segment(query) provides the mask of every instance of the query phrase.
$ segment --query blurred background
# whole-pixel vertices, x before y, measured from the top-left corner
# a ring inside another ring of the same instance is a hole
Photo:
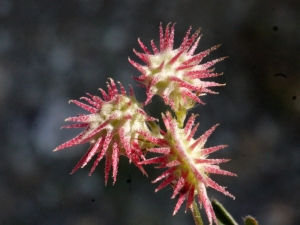
[[[104,165],[102,161],[91,177],[87,176],[92,163],[72,175],[68,175],[88,148],[88,144],[54,152],[54,148],[78,134],[79,130],[60,130],[65,118],[85,112],[73,104],[68,104],[69,99],[78,99],[87,92],[101,95],[97,88],[105,88],[108,76],[120,81],[127,87],[131,83],[140,102],[145,100],[144,89],[139,89],[131,77],[141,74],[128,63],[128,56],[139,62],[132,49],[140,50],[137,41],[139,37],[149,48],[151,39],[158,43],[158,23],[176,22],[175,33],[175,47],[179,46],[189,26],[193,25],[193,31],[200,27],[203,35],[196,53],[221,43],[222,47],[210,54],[205,61],[225,56],[230,58],[215,65],[217,72],[224,72],[224,76],[216,78],[216,82],[227,83],[225,87],[214,88],[221,94],[205,96],[201,99],[208,104],[194,108],[191,112],[199,114],[200,128],[197,137],[216,123],[221,124],[208,141],[207,146],[229,144],[227,148],[210,156],[214,158],[231,158],[231,162],[221,165],[225,169],[237,173],[238,177],[211,176],[235,196],[235,201],[209,188],[209,197],[218,199],[232,214],[238,223],[242,224],[242,218],[249,214],[255,217],[262,225],[300,225],[300,70],[300,1],[290,0],[249,0],[245,1],[233,0],[174,0],[170,1],[154,0],[130,0],[118,1],[108,0],[0,0],[0,141],[1,145],[0,180],[0,224],[47,225],[138,225],[171,225],[194,224],[191,212],[184,213],[184,206],[175,216],[171,216],[177,200],[170,199],[173,191],[169,188],[153,193],[158,184],[150,184],[162,171],[148,166],[149,179],[125,159],[121,158],[117,183],[112,187],[112,180],[104,187]],[[159,99],[146,109],[157,116],[162,103]],[[206,215],[202,209],[203,218],[206,222]]]

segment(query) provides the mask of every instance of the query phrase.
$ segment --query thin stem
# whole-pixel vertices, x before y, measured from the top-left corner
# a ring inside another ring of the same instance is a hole
[[[190,208],[195,222],[195,225],[204,225],[202,220],[201,215],[199,211],[197,203],[196,203],[194,198],[193,204]]]

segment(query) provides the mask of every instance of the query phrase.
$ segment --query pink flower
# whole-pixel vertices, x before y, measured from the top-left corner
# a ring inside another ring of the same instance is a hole
[[[193,137],[199,125],[195,123],[196,115],[192,114],[184,126],[184,122],[189,109],[193,108],[197,103],[205,104],[198,98],[208,93],[218,94],[209,88],[224,85],[211,81],[206,81],[205,79],[218,76],[223,74],[214,73],[211,67],[225,57],[202,63],[203,59],[219,46],[215,46],[198,54],[194,54],[200,40],[200,29],[190,36],[191,27],[187,32],[179,48],[174,49],[174,30],[175,24],[171,25],[169,23],[164,31],[161,23],[159,30],[160,40],[159,50],[151,40],[152,53],[139,39],[138,41],[144,53],[134,52],[147,65],[141,65],[129,59],[130,63],[139,70],[142,74],[134,79],[140,82],[140,86],[146,88],[146,101],[142,104],[137,101],[131,86],[129,96],[120,82],[120,92],[112,78],[107,84],[107,93],[101,88],[102,98],[90,94],[86,97],[82,97],[88,104],[75,100],[70,100],[90,113],[68,118],[65,121],[78,122],[77,124],[67,125],[62,128],[85,128],[82,132],[74,138],[58,146],[54,151],[89,142],[90,146],[88,150],[72,171],[72,173],[88,164],[94,156],[95,160],[89,174],[91,175],[102,158],[105,157],[105,184],[107,184],[109,174],[112,167],[113,185],[116,181],[119,161],[119,157],[123,155],[136,165],[145,174],[143,166],[147,164],[159,164],[157,168],[167,168],[164,172],[152,182],[162,181],[156,189],[156,192],[169,185],[173,188],[172,198],[178,198],[173,214],[177,212],[186,199],[186,209],[191,208],[196,224],[200,224],[196,201],[204,207],[210,224],[214,223],[218,224],[211,202],[208,197],[206,188],[210,187],[224,194],[234,198],[228,191],[210,178],[210,174],[217,174],[231,176],[237,176],[233,173],[219,168],[219,164],[230,160],[228,159],[213,159],[207,158],[210,154],[226,147],[226,145],[220,145],[212,147],[205,147],[206,141],[219,124],[215,125],[198,138]],[[143,109],[151,100],[154,95],[160,95],[164,102],[171,107],[174,119],[169,111],[162,116],[166,131],[161,130],[155,118],[148,116]],[[162,154],[163,155],[145,160],[146,152]]]
[[[133,90],[130,86],[130,94],[128,97],[124,88],[119,82],[121,92],[120,94],[113,79],[110,79],[110,83],[107,82],[108,93],[101,89],[99,89],[103,95],[103,99],[97,96],[86,94],[90,97],[84,97],[80,98],[91,104],[89,105],[85,104],[76,100],[71,100],[71,102],[90,112],[90,114],[67,118],[66,121],[79,122],[79,124],[67,125],[62,128],[86,128],[79,135],[72,139],[57,147],[55,151],[83,143],[90,142],[90,147],[86,153],[71,172],[74,173],[77,169],[82,168],[91,160],[93,156],[97,155],[93,167],[91,168],[90,175],[92,174],[99,162],[104,156],[106,157],[105,172],[105,183],[107,183],[109,173],[111,166],[113,169],[113,183],[115,183],[117,175],[119,156],[123,155],[127,157],[144,173],[146,173],[139,163],[141,158],[144,158],[142,150],[151,145],[145,143],[142,136],[137,132],[149,132],[149,127],[155,128],[155,119],[147,115],[142,108],[142,104],[139,103],[134,96]]]
[[[224,59],[225,57],[210,61],[203,64],[199,64],[210,52],[218,48],[218,45],[207,50],[194,55],[200,39],[199,34],[200,30],[198,30],[189,38],[191,27],[187,32],[180,47],[176,49],[173,49],[174,37],[174,23],[170,29],[170,22],[166,27],[165,32],[163,31],[162,24],[160,24],[160,49],[158,49],[152,39],[151,43],[153,55],[148,49],[138,38],[138,41],[144,53],[139,53],[134,50],[134,52],[140,59],[146,63],[145,67],[129,59],[129,62],[143,74],[134,79],[140,82],[142,86],[146,88],[147,100],[146,98],[145,104],[147,104],[155,94],[161,96],[166,104],[171,106],[177,116],[178,124],[182,127],[186,115],[186,111],[194,106],[196,102],[204,104],[198,97],[211,93],[215,94],[217,93],[209,89],[211,87],[224,85],[209,81],[204,81],[204,79],[221,75],[217,73],[213,73],[213,69],[208,70],[216,63]]]
[[[160,164],[158,168],[168,168],[165,172],[153,181],[154,183],[163,180],[163,182],[157,187],[156,192],[168,185],[172,186],[174,191],[172,197],[179,195],[177,203],[175,207],[174,214],[177,212],[185,199],[187,199],[186,208],[191,208],[194,200],[194,196],[197,196],[199,203],[203,205],[209,220],[211,225],[213,219],[217,225],[217,220],[210,201],[207,195],[206,187],[210,187],[224,194],[234,198],[230,193],[226,191],[224,187],[220,186],[209,177],[209,174],[219,174],[223,175],[236,176],[236,174],[220,169],[218,164],[229,161],[228,159],[207,159],[208,155],[227,146],[225,145],[220,145],[213,147],[205,148],[204,146],[208,138],[218,125],[214,126],[197,139],[193,139],[193,136],[197,129],[199,124],[194,124],[196,116],[192,115],[187,122],[184,128],[179,128],[176,120],[172,118],[171,114],[168,111],[165,117],[163,114],[163,120],[166,127],[167,131],[163,132],[164,138],[156,138],[145,132],[140,132],[149,140],[160,147],[147,149],[151,152],[164,154],[162,156],[153,158],[142,161],[140,164]]]

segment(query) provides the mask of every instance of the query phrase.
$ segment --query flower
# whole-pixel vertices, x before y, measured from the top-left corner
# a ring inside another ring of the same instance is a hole
[[[172,186],[174,190],[172,197],[179,195],[177,203],[174,210],[174,214],[178,211],[184,200],[187,199],[186,208],[191,208],[194,200],[194,196],[196,195],[200,204],[203,204],[205,210],[211,225],[213,219],[217,225],[217,220],[210,201],[207,195],[206,187],[210,187],[224,194],[234,198],[225,188],[219,185],[210,178],[209,179],[209,174],[219,174],[223,175],[236,176],[236,174],[220,169],[218,164],[229,161],[228,159],[209,159],[207,158],[209,154],[224,148],[227,145],[220,145],[208,148],[204,148],[205,143],[217,126],[216,124],[197,139],[192,139],[199,125],[194,123],[196,116],[192,115],[188,120],[184,128],[179,128],[175,119],[174,120],[168,111],[163,117],[164,124],[167,130],[164,134],[164,138],[155,138],[148,133],[144,132],[141,133],[150,141],[154,143],[159,147],[147,149],[151,152],[164,154],[164,155],[142,161],[140,164],[160,164],[158,168],[167,168],[167,170],[154,180],[153,183],[163,180],[163,182],[157,187],[156,192],[168,185]]]
[[[216,63],[226,58],[224,57],[210,61],[203,64],[199,64],[210,52],[218,48],[219,45],[213,47],[207,50],[194,55],[194,53],[198,45],[201,36],[199,36],[200,30],[198,30],[189,38],[191,27],[187,32],[180,47],[176,49],[173,49],[174,37],[174,23],[170,29],[170,22],[166,27],[165,32],[163,31],[162,24],[160,24],[160,48],[159,51],[152,39],[151,43],[153,54],[148,50],[148,48],[138,39],[139,44],[144,52],[145,53],[140,53],[134,50],[134,53],[147,64],[144,66],[133,61],[129,57],[129,62],[143,74],[135,78],[134,79],[141,83],[140,85],[146,88],[147,99],[144,104],[148,104],[152,97],[155,95],[161,96],[166,104],[171,106],[177,116],[178,124],[182,127],[184,122],[187,110],[193,108],[196,102],[204,104],[199,98],[207,93],[217,94],[208,87],[221,86],[225,85],[209,81],[202,81],[204,79],[221,75],[217,73],[213,73],[213,69],[208,70]]]
[[[113,79],[110,79],[110,83],[107,82],[108,94],[103,89],[99,89],[103,96],[103,100],[99,97],[88,94],[89,98],[85,97],[80,98],[91,104],[89,105],[85,104],[76,100],[69,101],[90,112],[91,114],[67,118],[66,121],[77,122],[81,123],[68,125],[61,128],[86,128],[79,135],[57,147],[55,151],[83,143],[90,142],[90,147],[86,153],[71,172],[74,173],[77,169],[82,168],[91,160],[94,155],[97,155],[96,159],[92,168],[91,167],[90,176],[95,169],[101,159],[106,155],[105,172],[105,185],[107,182],[109,173],[111,166],[113,169],[113,183],[115,183],[117,175],[119,156],[122,155],[127,156],[144,174],[145,172],[140,163],[140,158],[144,158],[142,150],[150,145],[143,141],[141,136],[137,131],[145,131],[149,132],[151,127],[155,129],[156,127],[154,122],[156,119],[147,115],[142,108],[142,104],[137,101],[134,95],[132,87],[130,87],[130,94],[128,97],[124,88],[120,82],[119,84],[121,92],[120,94]]]

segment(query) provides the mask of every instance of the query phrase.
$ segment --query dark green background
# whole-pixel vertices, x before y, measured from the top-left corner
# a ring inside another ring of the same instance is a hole
[[[246,0],[181,0],[163,1],[129,0],[125,1],[91,0],[0,0],[0,140],[1,146],[0,169],[0,224],[47,225],[155,225],[173,225],[194,224],[190,212],[184,213],[183,206],[176,216],[171,216],[177,200],[171,200],[172,189],[166,188],[155,194],[156,185],[149,182],[163,171],[147,168],[150,180],[125,159],[121,159],[117,182],[113,188],[110,181],[108,186],[104,187],[103,161],[91,178],[87,176],[91,164],[70,176],[70,171],[88,148],[88,144],[52,153],[54,148],[77,134],[79,130],[59,130],[65,118],[84,112],[77,107],[68,103],[68,99],[77,99],[86,93],[99,94],[97,88],[104,88],[108,76],[120,81],[127,87],[129,82],[133,85],[140,101],[146,100],[142,89],[138,89],[131,77],[140,75],[128,62],[127,57],[139,61],[131,49],[140,50],[137,41],[138,36],[149,48],[151,39],[158,43],[158,23],[177,22],[175,34],[175,47],[179,45],[190,24],[195,30],[201,26],[203,35],[197,53],[220,43],[222,47],[211,54],[205,61],[224,56],[230,57],[216,65],[216,72],[224,72],[224,76],[214,80],[227,83],[226,87],[214,88],[221,93],[201,98],[208,105],[196,107],[193,112],[201,115],[197,118],[201,124],[197,137],[216,123],[222,123],[208,141],[207,146],[229,144],[228,148],[210,156],[233,159],[221,167],[239,174],[237,178],[218,176],[212,176],[221,186],[227,186],[229,191],[237,197],[235,201],[213,190],[209,190],[209,196],[217,198],[233,215],[240,224],[242,217],[251,214],[263,225],[300,225],[299,203],[300,196],[300,2],[293,0]],[[157,100],[146,109],[154,115],[159,115],[161,100]],[[206,221],[206,215],[202,209],[201,214]]]

